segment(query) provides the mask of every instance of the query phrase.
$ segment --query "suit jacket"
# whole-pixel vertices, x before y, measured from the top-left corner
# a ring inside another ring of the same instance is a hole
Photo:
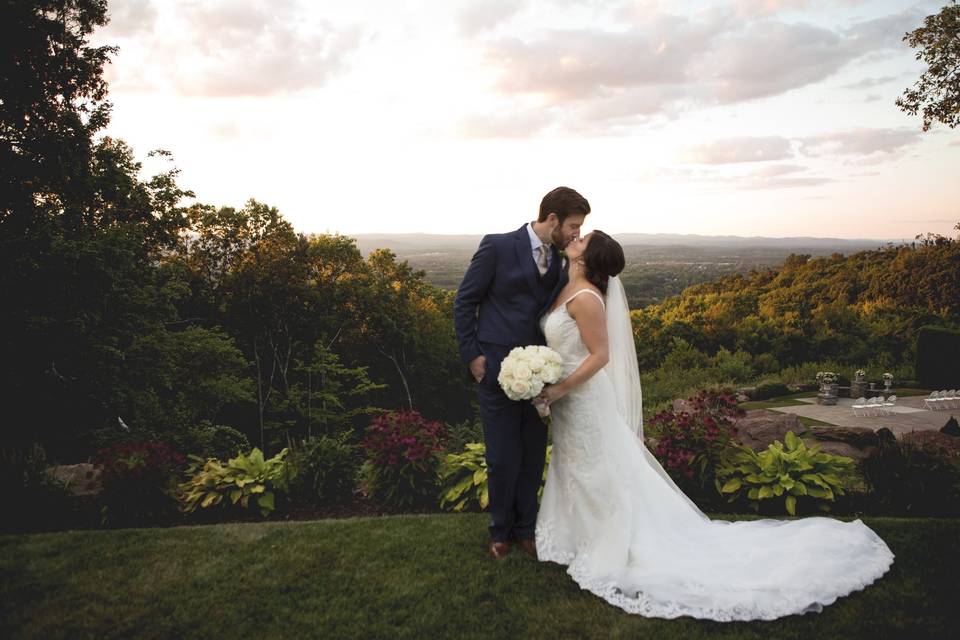
[[[540,316],[553,302],[568,279],[558,250],[552,246],[552,260],[549,270],[541,277],[532,256],[530,240],[525,224],[514,232],[484,235],[457,292],[454,308],[454,324],[462,361],[468,363],[483,353],[478,343],[488,343],[509,347],[544,344],[545,340],[539,326]]]

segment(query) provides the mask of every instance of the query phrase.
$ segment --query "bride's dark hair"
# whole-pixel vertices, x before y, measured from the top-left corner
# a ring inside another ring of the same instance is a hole
[[[625,258],[623,250],[620,244],[604,232],[597,230],[593,230],[590,235],[590,239],[581,257],[584,263],[587,279],[605,294],[607,290],[608,278],[619,274],[625,268]]]

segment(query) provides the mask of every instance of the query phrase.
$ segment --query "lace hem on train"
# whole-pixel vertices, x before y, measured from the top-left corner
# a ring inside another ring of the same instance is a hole
[[[753,590],[741,590],[743,602],[730,606],[701,604],[695,605],[676,600],[666,601],[658,600],[654,594],[638,593],[636,597],[627,596],[612,580],[595,579],[589,568],[591,558],[588,552],[581,554],[560,550],[553,537],[551,524],[544,526],[538,523],[536,535],[537,552],[540,561],[547,561],[567,566],[567,572],[580,587],[628,613],[657,618],[672,619],[685,616],[722,622],[760,620],[767,621],[790,615],[800,615],[812,612],[820,613],[824,607],[832,604],[839,598],[864,589],[887,573],[892,564],[894,557],[884,542],[878,538],[873,544],[873,555],[858,575],[835,576],[827,583],[812,583],[791,591]],[[697,598],[709,598],[705,586],[694,581],[677,584]]]

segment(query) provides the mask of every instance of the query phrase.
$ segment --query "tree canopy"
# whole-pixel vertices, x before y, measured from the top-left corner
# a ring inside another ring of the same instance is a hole
[[[960,5],[952,0],[940,12],[926,17],[922,26],[906,34],[903,39],[913,48],[918,48],[916,59],[924,61],[928,66],[914,86],[905,90],[902,96],[896,100],[897,106],[911,115],[922,114],[924,131],[929,130],[933,123],[939,122],[953,129],[960,121]]]

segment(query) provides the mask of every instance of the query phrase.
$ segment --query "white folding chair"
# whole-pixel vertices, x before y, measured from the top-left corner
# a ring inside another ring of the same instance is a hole
[[[855,417],[861,417],[861,411],[865,417],[866,413],[867,403],[866,398],[861,396],[853,403],[852,408]]]
[[[885,414],[889,415],[893,413],[892,409],[896,406],[897,396],[895,395],[890,395],[882,404]]]
[[[943,399],[945,408],[956,408],[960,400],[960,396],[958,396],[958,391],[956,389],[952,390],[946,391],[947,397]]]
[[[940,396],[938,391],[932,391],[928,397],[924,399],[924,403],[926,408],[930,410],[938,410],[940,403]]]
[[[875,415],[881,412],[881,407],[882,399],[879,397],[873,397],[867,400],[867,411],[869,415]]]

